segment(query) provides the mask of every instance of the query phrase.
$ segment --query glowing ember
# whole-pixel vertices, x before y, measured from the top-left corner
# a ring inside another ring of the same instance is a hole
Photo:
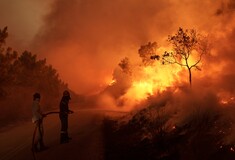
[[[232,148],[231,146],[230,151],[234,152],[235,151],[233,147]]]
[[[233,104],[235,103],[235,100],[233,96],[231,96],[231,97],[227,95],[224,95],[220,97],[220,102],[222,105],[226,105]]]
[[[111,86],[116,83],[116,80],[114,79],[112,79],[111,82],[110,81],[108,85]]]

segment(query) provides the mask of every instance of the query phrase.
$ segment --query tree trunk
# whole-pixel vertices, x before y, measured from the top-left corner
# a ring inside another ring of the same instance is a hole
[[[189,72],[189,79],[190,87],[192,87],[192,75],[191,70],[192,69],[188,68]]]

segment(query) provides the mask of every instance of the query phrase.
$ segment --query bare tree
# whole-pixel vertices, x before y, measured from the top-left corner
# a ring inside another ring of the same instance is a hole
[[[201,35],[197,34],[196,30],[194,29],[188,29],[184,30],[180,27],[175,35],[169,35],[168,38],[168,42],[170,42],[173,47],[173,51],[165,51],[162,57],[162,63],[165,64],[176,64],[187,68],[189,75],[189,79],[190,87],[192,84],[192,68],[194,68],[198,70],[201,70],[199,66],[199,64],[202,60],[202,56],[208,52],[208,44],[206,40],[206,38]],[[155,56],[150,58],[155,59]],[[189,61],[191,57],[191,60],[193,57],[193,60]]]
[[[0,46],[1,48],[3,44],[4,46],[5,42],[5,41],[8,36],[7,27],[3,27],[5,28],[1,30],[0,28]]]

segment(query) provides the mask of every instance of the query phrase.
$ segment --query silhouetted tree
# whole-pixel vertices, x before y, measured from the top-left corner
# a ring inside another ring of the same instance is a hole
[[[17,58],[17,52],[12,50],[9,46],[8,48],[5,47],[6,39],[8,36],[7,27],[3,28],[5,29],[0,30],[0,98],[7,94],[6,93],[3,88],[3,86],[10,84],[12,84],[14,78],[13,71],[14,69],[13,65]]]
[[[129,58],[125,57],[126,58],[122,59],[120,63],[118,64],[124,73],[131,74],[132,73],[130,65],[130,61]]]
[[[197,70],[201,70],[199,66],[199,64],[202,60],[202,56],[208,52],[208,44],[205,37],[202,36],[198,34],[197,33],[195,29],[188,29],[184,30],[180,27],[175,35],[169,35],[168,38],[168,42],[170,42],[173,47],[173,51],[165,51],[162,57],[162,63],[165,64],[176,64],[187,68],[189,75],[189,79],[190,87],[192,84],[192,68],[196,68]],[[153,56],[150,58],[154,59],[157,57]]]
[[[18,55],[18,53],[10,48],[5,47],[6,43],[6,39],[8,36],[7,27],[3,28],[5,29],[0,29],[0,106],[2,111],[0,114],[0,121],[4,124],[8,121],[13,121],[18,118],[22,118],[24,116],[20,113],[25,112],[25,118],[31,116],[30,112],[28,112],[29,108],[28,108],[30,101],[24,101],[22,104],[22,100],[26,97],[31,97],[33,92],[38,91],[44,96],[44,104],[46,104],[46,108],[48,109],[54,106],[56,107],[62,91],[66,89],[68,90],[68,85],[61,80],[56,70],[50,65],[46,64],[46,59],[39,60],[36,55],[28,51],[24,51],[24,52]]]
[[[155,55],[156,55],[156,51],[158,46],[156,42],[149,42],[148,44],[144,45],[142,45],[138,51],[139,55],[142,59],[143,64],[146,65],[151,65],[155,62],[149,58]]]
[[[5,28],[1,30],[0,28],[0,47],[2,50],[2,47],[5,43],[5,41],[8,36],[7,27],[3,27]]]
[[[13,67],[15,62],[17,59],[17,53],[16,51],[12,51],[12,49],[11,48],[7,48],[5,52],[4,53],[0,53],[0,83],[1,85],[5,85],[8,84],[13,83],[14,75],[14,67]]]

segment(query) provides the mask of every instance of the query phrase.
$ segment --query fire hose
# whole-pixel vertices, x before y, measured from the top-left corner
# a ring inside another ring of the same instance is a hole
[[[32,144],[32,150],[31,148],[33,155],[33,159],[36,160],[35,150],[34,146],[35,142],[35,137],[39,126],[37,125],[36,125],[33,133]],[[51,111],[53,112],[48,112],[44,114],[43,113],[42,120],[47,116],[53,114],[59,114],[62,112],[55,111]],[[70,111],[66,114],[72,114],[73,112],[74,111]],[[40,134],[42,134],[41,132]]]

